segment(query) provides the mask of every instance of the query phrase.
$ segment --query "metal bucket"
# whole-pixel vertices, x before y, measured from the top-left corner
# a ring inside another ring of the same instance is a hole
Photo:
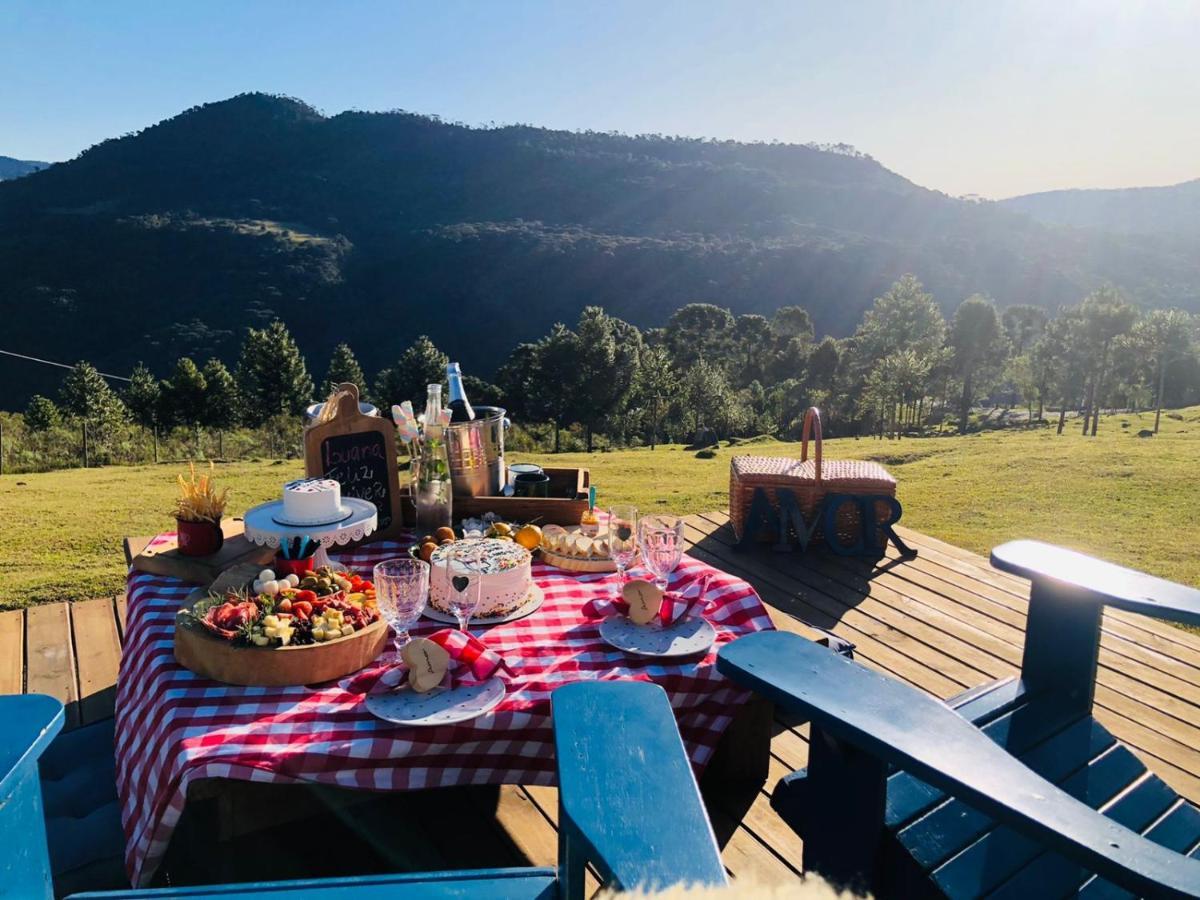
[[[453,492],[455,496],[500,496],[505,483],[504,446],[504,433],[508,426],[505,409],[497,407],[475,406],[476,419],[466,422],[452,423],[446,430],[446,439]]]

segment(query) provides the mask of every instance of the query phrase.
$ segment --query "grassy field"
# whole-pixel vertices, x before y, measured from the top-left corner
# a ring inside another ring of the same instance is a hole
[[[1200,407],[1163,417],[1162,433],[1150,440],[1136,437],[1138,430],[1152,426],[1152,415],[1114,415],[1103,420],[1097,439],[1082,438],[1075,426],[1060,438],[1047,429],[890,441],[841,439],[825,443],[828,458],[873,458],[887,465],[899,481],[906,525],[981,553],[1006,538],[1033,537],[1059,542],[1190,584],[1200,582]],[[174,527],[170,515],[179,465],[82,469],[0,478],[0,608],[115,593],[125,581],[120,539],[126,534],[147,534]],[[713,459],[702,459],[679,447],[551,456],[518,455],[513,461],[534,461],[549,465],[590,467],[602,504],[628,500],[648,509],[685,513],[726,507],[729,457],[745,451],[767,455],[797,455],[799,445],[768,441],[721,449]],[[218,474],[232,489],[231,514],[277,496],[282,482],[301,473],[299,461],[219,464]]]

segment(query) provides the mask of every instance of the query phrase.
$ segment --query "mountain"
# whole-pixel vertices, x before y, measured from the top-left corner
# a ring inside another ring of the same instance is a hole
[[[1064,190],[1024,195],[1001,201],[1003,207],[1026,214],[1045,224],[1094,229],[1124,234],[1186,235],[1200,238],[1200,178],[1171,186],[1118,189]]]
[[[21,160],[0,155],[0,181],[17,178],[47,168],[50,164],[45,162]]]
[[[972,292],[987,291],[1000,302],[1071,303],[1105,280],[1117,282],[1144,304],[1197,303],[1200,261],[1194,242],[1051,228],[1001,205],[958,200],[918,186],[864,155],[841,148],[556,131],[526,126],[471,128],[405,112],[321,114],[299,100],[249,93],[193,109],[132,135],[106,141],[33,177],[0,183],[0,347],[61,360],[90,359],[104,371],[127,372],[141,359],[161,373],[179,354],[234,360],[245,327],[280,317],[288,323],[319,377],[335,343],[348,340],[369,373],[393,362],[416,334],[427,333],[470,372],[488,376],[517,342],[543,335],[554,321],[573,322],[583,305],[599,304],[642,327],[662,325],[675,308],[690,301],[713,301],[743,313],[768,313],[786,303],[807,306],[820,333],[849,334],[872,299],[904,272],[915,272],[949,309]],[[0,359],[1,406],[20,406],[30,392],[54,390],[58,374]]]

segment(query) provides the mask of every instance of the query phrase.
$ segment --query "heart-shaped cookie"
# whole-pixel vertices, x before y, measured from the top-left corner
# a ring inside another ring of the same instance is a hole
[[[640,579],[632,579],[625,584],[622,591],[623,597],[629,607],[629,617],[636,625],[647,625],[657,617],[661,609],[663,600],[663,593],[657,586],[650,582]]]
[[[461,593],[466,590],[470,583],[470,580],[467,576],[459,575],[451,578],[451,583],[456,592]]]
[[[618,526],[616,533],[619,540],[623,542],[628,541],[632,535],[632,527],[623,524]]]
[[[444,679],[450,664],[450,653],[440,645],[426,638],[413,638],[401,650],[401,658],[409,668],[408,683],[416,692],[425,693],[440,685]]]

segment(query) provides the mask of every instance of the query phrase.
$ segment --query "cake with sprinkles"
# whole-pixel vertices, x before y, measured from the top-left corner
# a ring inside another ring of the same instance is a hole
[[[475,617],[484,618],[505,616],[521,607],[529,600],[533,586],[530,552],[515,542],[496,539],[469,539],[441,545],[430,557],[430,606],[443,613],[454,614],[447,598],[455,589],[452,583],[454,576],[479,573],[481,598]]]

